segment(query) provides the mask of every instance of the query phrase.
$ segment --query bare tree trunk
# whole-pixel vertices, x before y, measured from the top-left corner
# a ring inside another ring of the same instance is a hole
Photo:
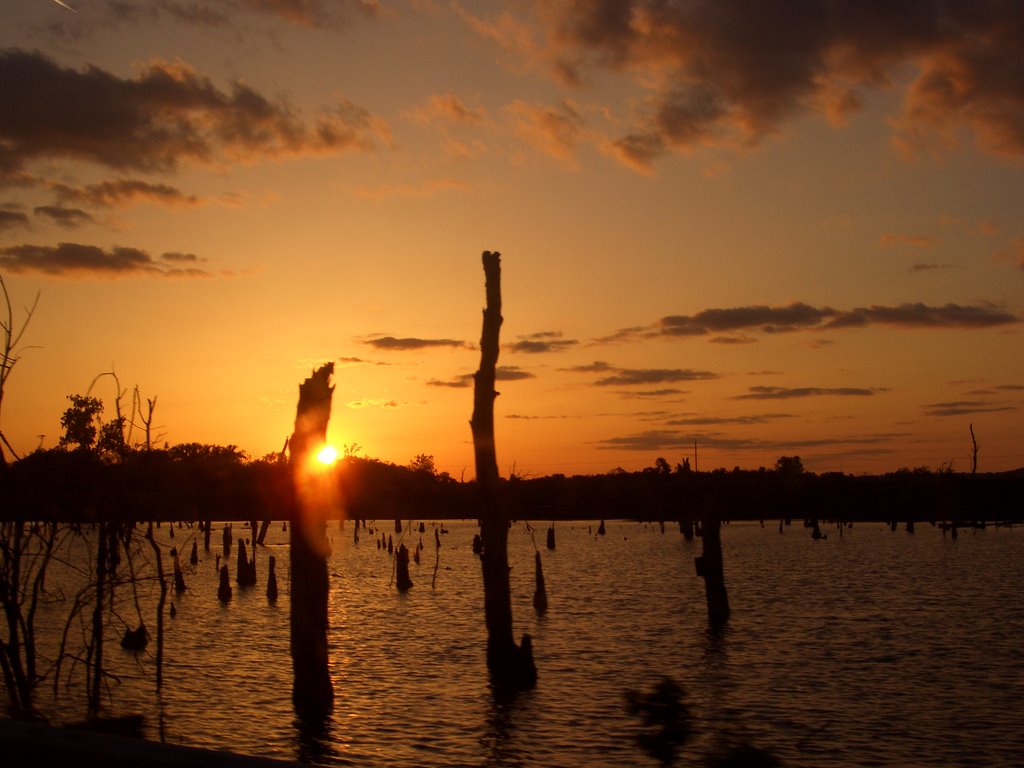
[[[485,251],[482,256],[485,275],[486,305],[483,314],[480,369],[475,373],[474,402],[471,426],[473,436],[483,550],[481,559],[484,585],[485,620],[488,633],[487,662],[493,681],[501,687],[515,689],[532,687],[536,680],[536,670],[532,656],[532,643],[529,635],[524,635],[522,647],[517,646],[513,637],[513,630],[507,544],[508,520],[499,498],[499,479],[495,447],[493,406],[496,396],[495,383],[501,323],[500,253]]]
[[[330,382],[334,363],[326,363],[300,385],[295,428],[290,443],[290,458],[294,490],[290,517],[291,599],[291,651],[293,667],[293,705],[301,721],[312,722],[326,718],[333,709],[333,688],[328,670],[327,615],[328,579],[326,560],[329,550],[326,534],[326,521],[332,499],[324,475],[317,476],[312,464],[317,449],[325,442],[333,392]]]
[[[730,614],[730,610],[724,576],[723,559],[720,534],[720,521],[717,513],[709,510],[703,514],[703,553],[696,562],[698,575],[704,578],[709,621],[710,626],[714,629],[719,629],[724,626]]]
[[[149,521],[146,536],[154,553],[156,570],[160,592],[157,609],[156,688],[158,692],[162,689],[162,683],[164,620],[164,610],[168,588],[166,578],[162,566],[162,554],[153,534],[153,524]]]

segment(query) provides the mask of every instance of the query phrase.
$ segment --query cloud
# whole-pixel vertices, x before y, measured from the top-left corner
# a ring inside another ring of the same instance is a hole
[[[557,107],[531,103],[520,100],[515,100],[504,107],[504,112],[511,117],[514,131],[520,138],[538,150],[570,165],[575,165],[575,147],[583,135],[583,118],[573,102],[565,100]]]
[[[138,275],[151,275],[173,277],[200,277],[209,276],[208,271],[192,268],[167,267],[140,249],[116,246],[107,251],[95,246],[72,243],[61,243],[56,246],[23,245],[0,248],[0,267],[21,274],[35,273],[56,277],[76,277],[80,276],[115,277]],[[176,263],[178,254],[164,254],[160,259]]]
[[[634,399],[653,399],[678,396],[688,394],[688,391],[675,388],[662,388],[653,390],[625,391],[617,393],[623,398]]]
[[[49,219],[58,226],[64,229],[73,229],[95,221],[91,215],[81,209],[56,206],[39,206],[34,209],[34,214]]]
[[[934,247],[939,241],[937,237],[930,235],[883,234],[880,239],[880,245],[884,247],[899,245],[904,245],[917,248],[930,249]]]
[[[597,386],[627,386],[716,379],[718,375],[708,371],[685,369],[632,369],[616,367],[601,360],[588,364],[559,369],[564,372],[577,373],[595,373],[606,374],[592,383]]]
[[[832,437],[817,439],[787,440],[764,440],[741,437],[725,437],[716,434],[694,433],[665,429],[655,429],[629,435],[607,438],[596,443],[598,448],[655,452],[675,449],[690,452],[696,442],[702,449],[716,449],[729,451],[748,450],[779,451],[848,445],[878,445],[897,438],[907,437],[907,433],[889,433],[847,437]]]
[[[169,252],[165,252],[160,257],[161,260],[177,264],[193,264],[205,261],[196,255],[191,253]]]
[[[409,351],[440,347],[459,348],[470,348],[464,341],[448,339],[434,339],[407,337],[399,338],[391,336],[384,336],[367,340],[362,342],[379,350],[396,351]]]
[[[426,103],[413,109],[408,113],[409,117],[419,124],[426,125],[431,124],[439,120],[472,125],[478,125],[487,122],[487,111],[482,107],[469,107],[456,95],[449,93],[432,95]]]
[[[518,337],[518,340],[509,346],[510,351],[536,354],[541,353],[562,351],[579,343],[576,339],[564,339],[561,332],[553,331],[545,331]]]
[[[793,414],[777,413],[728,417],[700,416],[685,417],[670,419],[665,422],[666,426],[707,426],[730,425],[740,425],[747,426],[767,423],[774,420],[793,418]]]
[[[511,381],[535,378],[535,375],[516,366],[497,366],[495,373],[496,381]],[[464,388],[472,386],[475,377],[475,373],[466,373],[449,380],[432,379],[427,381],[427,385],[435,387]]]
[[[1021,322],[1019,317],[988,306],[963,306],[951,303],[940,307],[932,307],[919,303],[906,303],[897,307],[875,306],[856,309],[837,315],[826,324],[826,328],[860,327],[876,324],[907,328],[987,328]]]
[[[928,271],[934,271],[952,268],[952,265],[946,264],[939,264],[919,263],[911,266],[908,270],[913,273]]]
[[[646,99],[633,98],[638,107],[632,124],[613,145],[621,161],[643,170],[664,153],[708,145],[746,149],[782,132],[787,123],[807,113],[817,113],[834,126],[842,126],[863,109],[867,91],[895,91],[903,102],[891,120],[896,145],[906,152],[955,147],[962,133],[969,134],[984,151],[1018,157],[1024,153],[1024,74],[1019,65],[1019,42],[1024,36],[1024,17],[1012,3],[865,3],[860,0],[839,0],[827,3],[722,3],[712,0],[672,3],[661,0],[610,0],[606,2],[566,2],[535,4],[534,16],[504,12],[489,21],[459,10],[472,29],[528,69],[544,65],[559,82],[583,85],[596,73],[610,72],[628,75],[643,89]]]
[[[830,308],[815,308],[803,303],[794,303],[786,307],[754,306],[704,310],[693,316],[678,315],[662,317],[656,325],[659,335],[676,336],[704,335],[711,332],[736,331],[743,329],[755,329],[765,333],[779,333],[820,326],[825,320],[836,315],[836,311]]]
[[[754,386],[749,388],[748,394],[734,396],[734,399],[751,399],[764,400],[791,399],[822,396],[873,396],[877,392],[886,390],[844,387],[834,388],[810,387],[799,387],[795,388],[764,386]]]
[[[29,223],[27,215],[15,204],[5,204],[0,206],[0,232],[19,227],[28,227]]]
[[[100,207],[126,207],[144,202],[171,207],[191,207],[201,205],[202,201],[196,195],[188,195],[173,186],[161,183],[152,183],[136,179],[117,179],[91,184],[77,188],[57,183],[50,185],[60,202],[73,202]]]
[[[916,303],[907,303],[894,307],[875,305],[847,310],[840,310],[829,307],[814,307],[797,301],[787,306],[755,305],[731,308],[710,308],[693,315],[673,315],[662,317],[651,326],[634,327],[623,329],[610,336],[598,339],[596,343],[609,343],[631,341],[637,338],[687,338],[725,332],[733,334],[744,331],[772,334],[825,329],[830,330],[878,325],[902,328],[958,329],[987,328],[1018,323],[1022,320],[1015,315],[989,305],[967,306],[952,303],[937,307]],[[716,343],[749,343],[748,338],[741,336],[728,337],[716,336],[710,340]]]
[[[379,140],[390,144],[390,130],[382,120],[343,98],[308,122],[286,103],[269,99],[251,87],[236,80],[226,92],[183,63],[152,62],[126,80],[92,65],[81,71],[62,67],[41,53],[10,49],[0,52],[0,92],[19,109],[0,110],[0,167],[10,174],[21,170],[30,160],[87,160],[113,169],[157,172],[173,170],[185,161],[209,166],[304,155],[322,155],[354,150],[371,151]]]
[[[598,386],[618,386],[641,385],[715,379],[718,375],[708,371],[704,371],[688,369],[635,369],[615,368],[611,375],[597,379],[594,384]]]
[[[594,361],[593,363],[582,365],[572,366],[572,367],[560,369],[565,372],[582,373],[604,372],[614,370],[614,369],[609,363],[602,361]]]
[[[746,336],[741,335],[739,336],[717,336],[708,340],[711,343],[726,345],[740,345],[756,343],[759,340]]]
[[[1017,410],[1015,406],[993,404],[983,401],[955,401],[951,402],[935,403],[923,406],[925,413],[930,416],[942,417],[957,416],[963,416],[981,413],[1003,412]]]

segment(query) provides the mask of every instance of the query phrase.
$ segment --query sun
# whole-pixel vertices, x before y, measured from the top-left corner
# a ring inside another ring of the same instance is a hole
[[[337,449],[330,445],[326,445],[316,454],[316,458],[319,463],[324,466],[330,466],[334,464],[338,457]]]

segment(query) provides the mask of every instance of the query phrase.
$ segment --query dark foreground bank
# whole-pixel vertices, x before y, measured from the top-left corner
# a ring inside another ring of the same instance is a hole
[[[141,739],[0,718],[0,754],[5,768],[38,768],[43,765],[70,766],[74,768],[169,768],[186,765],[192,768],[282,768],[299,765],[298,763],[177,745],[168,745]]]

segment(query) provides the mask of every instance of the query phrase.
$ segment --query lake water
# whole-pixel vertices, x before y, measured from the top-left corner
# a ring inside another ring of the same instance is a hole
[[[726,524],[722,536],[732,618],[722,634],[708,633],[703,585],[693,570],[701,539],[686,542],[676,526],[608,521],[606,536],[596,536],[597,523],[558,523],[556,550],[544,549],[545,524],[534,533],[541,549],[550,608],[541,618],[532,609],[534,543],[524,522],[509,530],[516,634],[532,633],[539,676],[538,686],[510,703],[495,703],[487,682],[480,566],[470,547],[476,526],[468,522],[446,522],[436,579],[433,527],[428,522],[421,565],[411,565],[414,588],[403,596],[393,587],[393,560],[366,530],[355,544],[352,523],[328,525],[334,551],[330,561],[331,668],[336,696],[334,715],[320,738],[300,737],[292,721],[288,625],[287,534],[275,523],[266,546],[258,548],[259,586],[235,591],[229,605],[218,602],[214,553],[220,551],[220,530],[214,530],[214,548],[195,567],[186,564],[194,530],[158,528],[159,539],[182,550],[188,591],[175,599],[176,617],[167,621],[163,694],[157,704],[152,679],[154,645],[137,657],[110,644],[107,664],[122,677],[109,712],[146,712],[149,738],[245,753],[333,765],[384,766],[656,766],[635,742],[636,722],[624,709],[625,690],[650,690],[663,675],[677,680],[695,717],[696,734],[679,755],[679,765],[694,764],[724,736],[746,739],[793,766],[1020,766],[1024,750],[1024,529],[961,530],[958,540],[922,523],[913,534],[878,524],[860,524],[816,542],[798,522],[778,533],[778,522]],[[82,695],[70,690],[48,706],[64,719],[83,716]],[[264,595],[269,554],[277,556],[281,595],[272,606]],[[152,585],[143,585],[143,600],[152,601]],[[405,533],[410,549],[422,535]],[[389,521],[380,529],[399,539]],[[250,535],[236,522],[235,537]],[[228,561],[234,579],[234,550]]]

